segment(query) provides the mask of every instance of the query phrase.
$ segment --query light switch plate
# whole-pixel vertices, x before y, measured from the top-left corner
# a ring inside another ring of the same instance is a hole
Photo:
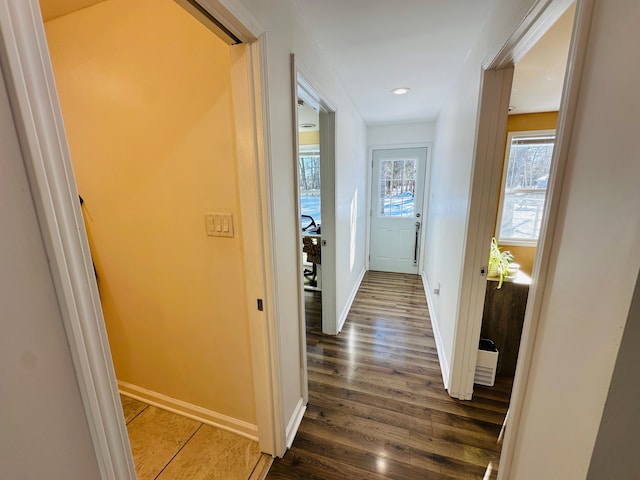
[[[208,236],[234,237],[233,216],[231,213],[206,213],[205,216],[206,231]]]

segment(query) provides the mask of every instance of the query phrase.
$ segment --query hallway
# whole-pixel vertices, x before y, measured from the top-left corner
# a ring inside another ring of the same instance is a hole
[[[275,479],[487,479],[496,477],[500,448],[497,441],[508,405],[511,384],[509,380],[498,378],[493,388],[476,387],[473,401],[460,401],[450,398],[444,389],[420,276],[369,271],[365,275],[342,332],[336,337],[322,335],[320,325],[320,295],[306,291],[309,401],[306,413],[292,447],[282,459],[276,459],[267,478]]]

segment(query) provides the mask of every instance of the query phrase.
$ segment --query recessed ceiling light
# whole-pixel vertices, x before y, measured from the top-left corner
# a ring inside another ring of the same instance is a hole
[[[410,92],[411,89],[406,87],[401,87],[392,90],[392,93],[396,95],[404,95]]]

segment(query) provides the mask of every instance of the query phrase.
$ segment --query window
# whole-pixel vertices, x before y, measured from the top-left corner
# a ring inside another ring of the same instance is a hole
[[[301,214],[311,216],[317,224],[321,223],[321,203],[320,180],[320,154],[318,146],[301,146],[298,159],[299,163],[299,188],[300,196]]]
[[[527,132],[513,132],[509,134],[503,176],[496,236],[501,244],[514,245],[537,245],[543,215],[553,150],[555,141],[555,130],[550,130]]]
[[[415,159],[390,159],[381,161],[380,174],[379,179],[380,183],[378,216],[383,217],[412,217],[414,213],[414,194],[416,182],[417,168],[417,164]]]

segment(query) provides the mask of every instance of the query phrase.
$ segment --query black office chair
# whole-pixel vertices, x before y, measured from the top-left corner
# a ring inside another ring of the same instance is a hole
[[[318,237],[307,236],[303,235],[303,252],[306,253],[307,259],[312,265],[312,269],[304,268],[303,273],[304,277],[308,278],[312,287],[317,286],[317,265],[321,263],[321,246]],[[320,227],[310,215],[301,215],[302,232],[309,234],[320,234]]]
[[[304,232],[313,233],[311,232],[316,233],[319,227],[316,223],[312,216],[306,215],[301,215],[301,219],[302,231]]]

